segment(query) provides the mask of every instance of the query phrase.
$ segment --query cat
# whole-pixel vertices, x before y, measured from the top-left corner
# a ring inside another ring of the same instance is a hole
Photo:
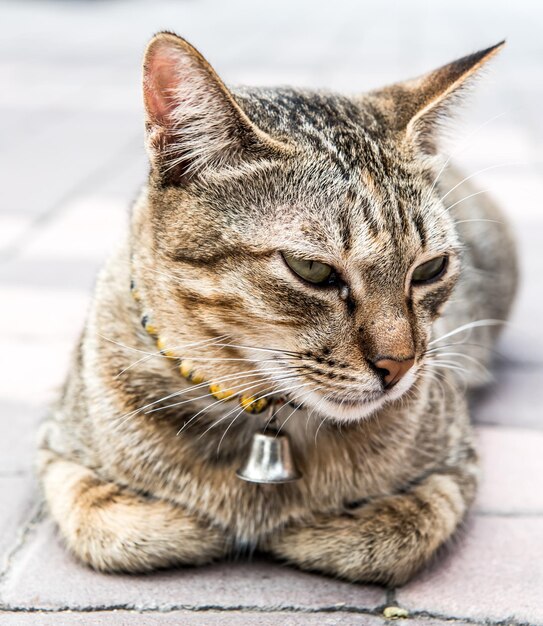
[[[502,320],[506,320],[518,281],[514,240],[500,210],[439,155],[439,127],[460,95],[502,44],[472,54],[415,79],[356,96],[292,88],[227,88],[201,54],[184,39],[164,31],[149,42],[142,69],[150,174],[131,213],[128,236],[99,274],[90,310],[62,395],[42,427],[37,465],[48,509],[71,553],[92,567],[105,572],[143,572],[167,567],[208,563],[243,549],[256,550],[299,567],[354,581],[399,585],[410,579],[459,530],[477,491],[478,460],[466,402],[466,389],[482,382]],[[241,481],[235,474],[246,460],[253,436],[270,416],[271,406],[278,431],[288,435],[301,479],[285,484],[258,484]]]

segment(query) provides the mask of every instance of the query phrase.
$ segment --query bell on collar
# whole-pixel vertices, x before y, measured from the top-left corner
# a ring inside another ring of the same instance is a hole
[[[243,480],[250,482],[268,484],[286,483],[298,480],[301,476],[294,463],[290,441],[287,435],[278,434],[276,430],[268,429],[263,432],[258,432],[253,435],[249,457],[243,466],[236,472],[237,476]]]

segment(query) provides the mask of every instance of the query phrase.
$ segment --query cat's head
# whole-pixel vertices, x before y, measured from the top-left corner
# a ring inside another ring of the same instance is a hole
[[[194,47],[173,34],[161,33],[150,42],[144,62],[144,96],[147,115],[147,145],[152,167],[145,201],[135,213],[133,251],[158,325],[172,352],[187,353],[207,378],[231,387],[236,373],[248,384],[257,380],[259,393],[284,389],[291,398],[336,419],[359,419],[405,393],[417,378],[433,325],[456,284],[461,265],[461,251],[453,220],[443,205],[437,185],[435,126],[468,80],[501,46],[496,46],[459,60],[419,78],[356,97],[294,89],[228,89]]]

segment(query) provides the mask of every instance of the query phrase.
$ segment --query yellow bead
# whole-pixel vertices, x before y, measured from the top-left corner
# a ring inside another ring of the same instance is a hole
[[[152,335],[156,335],[157,333],[157,328],[152,324],[151,323],[147,323],[145,327],[145,329],[148,333]]]
[[[192,371],[189,377],[189,380],[195,384],[199,384],[204,382],[205,378],[203,374],[197,371]]]
[[[164,351],[166,347],[166,345],[164,341],[161,337],[158,337],[156,344],[158,348],[160,351]]]
[[[188,379],[189,379],[191,373],[193,368],[193,365],[192,361],[187,360],[183,360],[180,364],[180,372],[182,376]]]
[[[266,398],[258,398],[253,396],[245,395],[240,398],[240,404],[245,411],[256,414],[260,413],[265,410],[269,403]]]
[[[130,289],[134,300],[138,302],[140,299],[140,295],[136,287],[135,281],[131,279],[130,284]]]
[[[156,328],[151,322],[148,315],[144,315],[141,321],[143,327],[148,333],[152,335],[156,335],[157,334],[157,330]]]
[[[158,348],[163,355],[171,358],[175,358],[175,354],[170,350],[166,348],[166,345],[163,339],[159,337],[157,340],[156,344]]]
[[[227,389],[222,388],[220,384],[211,384],[209,389],[212,395],[218,400],[223,400],[228,398],[234,395],[234,391]]]
[[[192,361],[188,360],[182,360],[180,366],[180,374],[188,380],[196,384],[204,382],[205,378],[202,374],[194,369],[194,365]]]

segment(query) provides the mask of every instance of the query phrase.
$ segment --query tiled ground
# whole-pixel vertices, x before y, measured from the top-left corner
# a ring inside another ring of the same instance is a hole
[[[406,608],[411,616],[404,624],[484,623],[543,624],[543,344],[539,322],[543,314],[541,241],[543,234],[543,125],[540,112],[543,99],[543,12],[538,2],[456,2],[336,0],[332,3],[280,0],[264,3],[185,0],[76,2],[5,0],[0,5],[0,306],[1,365],[0,378],[0,624],[140,624],[319,624],[384,624],[383,609],[391,604]],[[71,347],[83,320],[94,273],[124,227],[127,208],[145,174],[139,84],[139,59],[149,34],[161,28],[175,29],[199,45],[228,81],[324,85],[354,91],[414,74],[507,36],[510,44],[479,87],[451,145],[463,146],[455,156],[468,173],[498,165],[477,177],[505,205],[518,233],[524,277],[514,318],[503,338],[495,383],[474,400],[485,475],[477,505],[454,551],[404,588],[395,590],[350,585],[263,562],[239,563],[139,577],[98,575],[77,565],[62,551],[50,522],[42,516],[32,471],[34,429],[62,379]],[[471,130],[491,119],[469,140]]]

